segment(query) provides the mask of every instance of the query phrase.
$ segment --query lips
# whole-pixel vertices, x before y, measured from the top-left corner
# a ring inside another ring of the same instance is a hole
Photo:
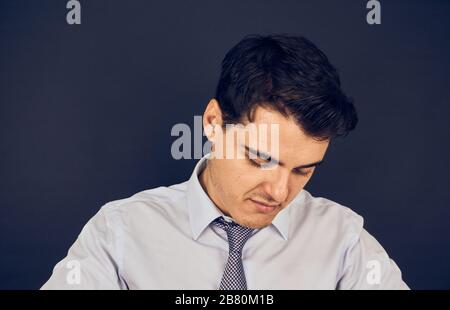
[[[250,199],[251,200],[254,202],[266,207],[274,208],[278,206],[279,205],[270,205],[256,200]]]
[[[269,213],[275,210],[278,205],[270,205],[251,199],[250,200],[255,207],[262,213]]]

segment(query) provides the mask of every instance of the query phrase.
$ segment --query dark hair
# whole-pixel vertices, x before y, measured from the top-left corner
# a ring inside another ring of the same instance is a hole
[[[308,135],[320,140],[325,140],[340,136],[344,136],[354,129],[358,120],[353,101],[344,94],[340,87],[340,81],[337,71],[330,63],[324,53],[320,50],[310,41],[303,37],[290,35],[273,34],[268,36],[254,35],[247,36],[236,45],[227,53],[222,62],[222,69],[215,97],[222,111],[223,124],[242,122],[244,114],[249,121],[253,120],[253,112],[258,105],[274,109],[285,116],[292,115],[300,127]]]

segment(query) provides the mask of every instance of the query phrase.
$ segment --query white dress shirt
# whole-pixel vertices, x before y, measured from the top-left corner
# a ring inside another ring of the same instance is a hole
[[[128,198],[107,203],[100,210],[85,226],[65,258],[56,265],[51,276],[41,289],[218,289],[228,257],[228,245],[226,233],[211,223],[216,218],[223,215],[206,194],[199,182],[198,177],[208,160],[209,153],[198,162],[189,180],[179,184],[142,191]],[[348,208],[327,199],[313,196],[303,189],[289,205],[277,215],[271,225],[256,231],[243,247],[242,257],[248,289],[409,289],[402,279],[400,270],[378,242],[363,227],[363,218]]]

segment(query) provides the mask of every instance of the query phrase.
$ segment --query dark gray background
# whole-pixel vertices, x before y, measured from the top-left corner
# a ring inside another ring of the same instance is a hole
[[[264,34],[278,32],[305,35],[323,50],[340,72],[344,90],[355,98],[360,120],[357,130],[333,146],[307,188],[314,195],[327,197],[347,206],[364,216],[366,229],[377,238],[403,271],[405,281],[414,289],[450,289],[450,249],[449,140],[450,1],[382,1],[382,25],[370,26],[366,23],[366,1],[114,1],[108,0],[82,1],[82,25],[67,26],[65,1],[34,1],[13,0],[0,3],[0,288],[37,289],[47,280],[55,263],[63,258],[85,223],[105,202],[126,197],[144,189],[181,182],[189,177],[196,160],[172,160],[169,149],[174,139],[169,133],[175,123],[193,124],[193,115],[201,115],[206,104],[213,95],[219,73],[220,62],[228,49],[248,33]]]

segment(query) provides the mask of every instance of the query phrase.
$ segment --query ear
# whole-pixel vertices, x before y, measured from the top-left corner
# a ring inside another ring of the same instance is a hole
[[[213,141],[214,135],[214,131],[218,129],[215,128],[221,128],[223,120],[222,119],[222,113],[218,102],[216,99],[212,98],[209,102],[203,114],[203,127],[208,140]]]

